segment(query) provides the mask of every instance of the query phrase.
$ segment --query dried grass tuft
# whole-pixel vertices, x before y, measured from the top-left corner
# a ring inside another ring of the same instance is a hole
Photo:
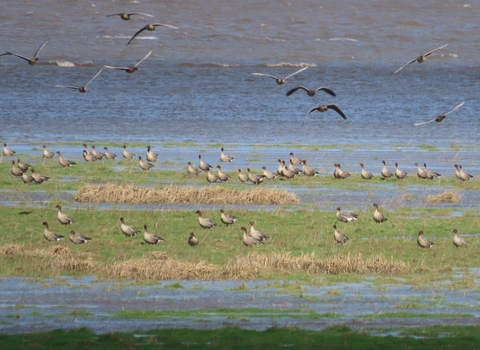
[[[431,203],[456,203],[460,202],[460,195],[456,192],[446,192],[436,195],[429,195],[425,198],[424,202]]]
[[[165,203],[194,204],[198,203],[209,204],[296,204],[301,202],[295,194],[282,189],[273,189],[257,188],[239,191],[234,189],[226,188],[220,186],[198,187],[183,187],[169,186],[159,189],[143,187],[137,187],[130,185],[121,185],[108,184],[100,186],[87,185],[79,189],[74,195],[74,199],[79,202],[122,203]]]
[[[0,256],[10,256],[20,254],[24,252],[24,247],[21,245],[11,244],[10,244],[0,247]]]

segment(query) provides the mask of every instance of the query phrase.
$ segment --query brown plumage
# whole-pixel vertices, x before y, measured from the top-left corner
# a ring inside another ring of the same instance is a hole
[[[63,240],[64,236],[57,234],[54,232],[49,230],[49,226],[47,222],[45,221],[41,224],[45,226],[44,232],[43,233],[46,240],[51,242]]]
[[[193,166],[191,162],[188,162],[188,166],[187,171],[188,174],[197,176],[201,171],[197,169]]]
[[[157,26],[161,26],[168,27],[173,29],[177,29],[179,28],[171,25],[159,23],[151,23],[146,25],[137,31],[131,38],[128,42],[127,45],[129,45],[135,37],[139,35],[142,32],[146,30],[150,31],[154,31],[155,30]]]
[[[105,158],[106,158],[110,160],[114,160],[117,156],[118,155],[109,152],[108,147],[104,147],[105,153]]]
[[[244,183],[249,181],[248,175],[241,172],[241,169],[238,169],[238,179],[242,182]]]
[[[84,85],[82,86],[68,86],[56,85],[56,87],[63,88],[65,88],[77,90],[82,93],[84,93],[88,91],[88,85],[94,81],[100,74],[102,71],[102,69],[100,69],[99,72]]]
[[[347,236],[342,233],[337,229],[336,225],[333,225],[334,231],[334,238],[337,243],[345,244],[349,239]]]
[[[29,58],[22,55],[17,54],[10,52],[5,52],[5,53],[0,55],[0,56],[7,55],[12,55],[18,57],[27,61],[30,65],[34,65],[39,59],[38,56],[41,50],[44,48],[48,41],[48,39],[42,43],[35,53],[33,58]]]
[[[15,162],[16,161],[12,160],[12,166],[11,171],[12,175],[17,176],[15,177],[19,177],[22,176],[23,172],[24,171],[22,171],[18,168],[16,167]]]
[[[229,156],[224,153],[224,149],[222,146],[221,150],[220,159],[221,162],[232,162],[235,158],[236,157]]]
[[[252,247],[256,245],[263,245],[265,244],[261,241],[251,236],[247,233],[247,229],[245,227],[241,227],[242,232],[243,230],[243,235],[242,240],[243,244],[248,247]]]
[[[223,223],[227,226],[234,224],[237,219],[237,217],[233,215],[228,214],[222,209],[220,210],[221,214],[221,219],[222,223]]]
[[[60,205],[56,205],[57,211],[58,209],[57,216],[57,220],[63,225],[68,225],[76,223],[76,221],[67,215],[62,212],[62,208]]]
[[[121,219],[120,217],[121,227],[121,231],[128,237],[133,237],[138,234],[139,234],[139,232],[135,227],[128,225],[125,224],[123,216]]]
[[[230,176],[226,173],[221,170],[221,165],[217,165],[218,170],[217,173],[218,179],[223,182],[225,182],[230,179]]]
[[[250,233],[249,231],[250,236],[259,241],[267,240],[270,239],[269,237],[259,230],[255,228],[255,223],[252,221],[249,222],[250,226]]]
[[[261,76],[266,76],[275,79],[275,82],[280,85],[283,85],[287,79],[309,68],[309,66],[306,66],[283,78],[281,77],[277,77],[269,74],[259,73],[252,73],[252,75]]]
[[[194,246],[198,245],[199,244],[199,240],[195,235],[193,232],[191,232],[188,239],[188,244],[193,247]]]
[[[143,170],[150,170],[154,165],[146,161],[142,160],[141,156],[138,157],[139,161],[139,167]]]
[[[139,15],[151,17],[155,17],[154,16],[146,13],[134,12],[130,12],[126,13],[118,13],[114,14],[106,15],[106,17],[117,16],[118,16],[123,20],[127,21],[131,19],[131,16],[135,15]]]
[[[324,87],[320,87],[316,89],[309,89],[304,86],[299,86],[289,90],[286,94],[286,96],[289,96],[299,90],[304,90],[307,94],[307,95],[311,97],[315,96],[318,91],[323,91],[335,97],[336,95],[331,89]]]
[[[408,62],[394,72],[393,74],[397,73],[405,67],[415,62],[416,60],[418,63],[422,63],[424,62],[426,57],[439,50],[447,46],[449,44],[446,44],[442,46],[432,50],[426,53],[421,55],[414,59]]]
[[[373,218],[376,223],[381,223],[387,221],[387,219],[378,209],[378,205],[379,204],[375,203],[373,205],[375,208],[374,215],[373,213]]]
[[[147,226],[145,224],[144,226],[144,233],[143,238],[146,243],[153,245],[155,245],[162,241],[164,241],[164,239],[159,236],[148,232],[147,230]]]
[[[392,172],[386,168],[386,164],[385,160],[382,160],[383,166],[382,171],[381,169],[381,174],[383,177],[384,178],[389,178],[393,176]]]
[[[70,233],[69,238],[72,243],[77,244],[82,244],[87,243],[92,240],[91,239],[83,235],[75,233],[74,230],[71,230]]]
[[[68,167],[76,165],[76,162],[70,161],[62,156],[60,151],[55,152],[58,154],[59,158],[59,162],[62,167]]]
[[[103,66],[106,68],[118,70],[122,70],[126,72],[127,73],[132,73],[138,70],[138,66],[152,54],[153,50],[150,50],[142,59],[135,64],[131,66],[126,67],[122,67],[105,65]]]
[[[195,211],[198,215],[198,222],[201,227],[207,229],[209,229],[215,226],[217,226],[217,223],[207,218],[204,218],[200,210]]]
[[[323,112],[325,112],[331,109],[337,112],[342,118],[346,120],[347,118],[345,114],[343,112],[337,105],[333,104],[328,104],[326,105],[321,105],[310,109],[307,113],[305,117],[305,119],[302,125],[304,124],[306,119],[309,115],[311,113],[314,111]]]
[[[418,234],[417,243],[420,247],[424,248],[428,248],[436,246],[436,244],[429,240],[424,236],[423,237],[424,232],[423,231],[419,231]]]

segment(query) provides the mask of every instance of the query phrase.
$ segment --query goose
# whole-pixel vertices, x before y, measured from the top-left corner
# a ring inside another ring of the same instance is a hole
[[[291,159],[289,161],[288,169],[294,173],[296,175],[300,174],[302,171],[294,166]]]
[[[323,91],[335,97],[337,95],[330,89],[325,87],[321,87],[312,90],[307,88],[304,86],[298,86],[294,88],[293,88],[286,93],[286,96],[289,96],[299,90],[304,90],[307,94],[307,95],[311,97],[315,96],[318,91]]]
[[[110,14],[105,16],[107,17],[118,16],[123,20],[127,21],[131,19],[131,16],[135,15],[139,15],[151,17],[155,17],[154,16],[146,13],[134,12],[129,12],[128,13],[124,13]]]
[[[116,160],[114,159],[118,156],[117,155],[109,152],[108,147],[104,147],[105,153],[105,158],[112,160]]]
[[[230,176],[226,173],[221,170],[221,165],[217,165],[218,170],[217,173],[218,179],[223,182],[225,182],[230,179]]]
[[[199,154],[199,166],[200,170],[204,171],[208,171],[213,167],[209,164],[204,162],[201,157],[201,154]]]
[[[206,179],[210,184],[218,182],[219,180],[218,176],[210,171],[209,169],[207,172]]]
[[[249,222],[250,226],[250,231],[249,233],[251,237],[260,241],[266,240],[270,239],[270,238],[259,230],[254,227],[255,223],[252,221]]]
[[[67,215],[62,212],[62,208],[61,205],[56,205],[57,211],[58,209],[57,216],[57,220],[63,225],[68,225],[76,223],[76,221]]]
[[[374,177],[372,173],[369,172],[364,169],[364,164],[362,163],[360,163],[361,169],[362,167],[361,174],[362,179],[372,179]]]
[[[139,167],[143,170],[150,170],[150,169],[155,166],[147,161],[143,161],[141,156],[138,157],[139,161]]]
[[[134,38],[142,32],[146,30],[150,31],[154,31],[155,30],[157,26],[161,26],[168,27],[172,29],[177,29],[179,28],[171,25],[159,23],[151,23],[146,25],[137,31],[128,42],[127,45],[128,45],[131,43]]]
[[[77,244],[83,244],[87,243],[92,240],[91,239],[83,235],[75,233],[74,230],[71,230],[70,233],[69,238],[72,243]]]
[[[49,226],[47,222],[45,221],[41,224],[45,226],[44,232],[44,236],[47,241],[51,241],[50,242],[63,240],[64,236],[57,234],[54,232],[49,230]]]
[[[424,248],[428,248],[436,246],[436,244],[429,240],[425,237],[423,236],[424,232],[423,231],[419,231],[418,234],[417,242],[420,247]]]
[[[227,226],[234,224],[237,219],[237,217],[233,215],[228,214],[222,209],[220,210],[221,214],[221,219],[222,223],[223,223]]]
[[[197,176],[201,171],[197,169],[193,166],[191,162],[188,162],[188,164],[187,173],[193,175]]]
[[[258,175],[252,174],[250,168],[247,168],[248,177],[249,181],[253,183],[254,184],[261,184],[259,183],[263,181],[264,177],[265,179],[264,175]]]
[[[264,177],[268,179],[269,180],[273,180],[279,176],[275,173],[267,170],[266,166],[263,166],[262,169],[263,169],[263,173]]]
[[[0,163],[3,162],[3,157],[5,156],[10,157],[8,156],[13,156],[16,152],[8,148],[6,143],[4,143],[4,147]]]
[[[337,209],[336,216],[339,221],[346,223],[349,223],[347,222],[358,220],[358,215],[352,212],[341,212],[341,208],[339,207],[337,207]]]
[[[165,240],[163,239],[157,235],[150,233],[147,230],[147,225],[144,225],[144,233],[143,238],[146,243],[154,245],[158,244],[160,242]]]
[[[463,171],[462,165],[459,165],[460,173],[459,172],[460,178],[461,180],[466,181],[471,180],[469,179],[473,178],[473,175],[466,173],[468,172]]]
[[[449,113],[451,113],[462,106],[466,102],[464,101],[463,101],[457,105],[452,109],[434,118],[427,121],[418,123],[414,123],[414,126],[417,126],[427,124],[434,121],[438,122],[442,122],[446,117]]]
[[[344,179],[350,176],[350,174],[346,171],[344,171],[341,167],[339,163],[335,164],[334,163],[335,168],[334,175],[335,178],[340,179]]]
[[[426,174],[428,179],[432,180],[433,178],[437,178],[441,177],[441,175],[440,173],[428,170],[427,167],[426,163],[424,163],[424,170]]]
[[[252,247],[256,245],[263,245],[265,244],[261,241],[247,234],[247,230],[246,228],[242,226],[241,229],[243,231],[243,235],[242,240],[244,245],[248,247]]]
[[[310,113],[314,112],[312,111],[324,112],[329,111],[327,110],[331,109],[337,112],[342,118],[346,120],[347,118],[346,116],[338,106],[334,104],[328,104],[326,105],[322,105],[312,108],[308,111],[302,124],[302,127]]]
[[[192,232],[191,231],[188,239],[188,244],[193,247],[194,246],[198,245],[199,243],[199,239],[195,236],[196,235]]]
[[[205,229],[209,229],[215,226],[217,226],[217,223],[207,218],[204,218],[200,210],[195,211],[198,215],[198,222],[201,227]]]
[[[458,236],[458,232],[457,229],[454,229],[453,232],[454,234],[453,243],[458,249],[458,247],[468,245],[468,242],[463,238]]]
[[[302,171],[304,175],[312,177],[319,175],[321,174],[317,171],[308,166],[307,165],[307,161],[305,160],[303,160],[302,165],[303,163]]]
[[[220,159],[221,162],[232,162],[235,158],[236,157],[229,156],[224,153],[224,149],[222,146],[221,150]]]
[[[84,157],[85,161],[90,162],[95,162],[96,160],[94,156],[87,150],[83,150],[83,159]]]
[[[147,148],[147,154],[146,154],[148,162],[153,162],[157,161],[158,155],[158,154],[152,151],[150,145],[148,145]]]
[[[287,76],[283,78],[281,77],[277,77],[269,74],[259,73],[251,73],[252,75],[261,76],[266,76],[275,79],[275,82],[280,85],[283,85],[287,79],[309,68],[309,66],[306,66]]]
[[[96,75],[87,82],[88,83],[82,86],[70,86],[56,85],[56,87],[63,88],[65,88],[77,90],[82,93],[83,93],[87,92],[88,88],[88,85],[94,81],[100,74],[102,71],[102,69],[100,69]]]
[[[349,238],[338,230],[336,225],[333,225],[334,231],[334,238],[337,243],[345,244],[349,239]]]
[[[245,174],[241,172],[241,169],[238,169],[238,180],[239,178],[240,182],[243,182],[244,183],[249,181],[248,175]]]
[[[420,166],[418,162],[416,162],[413,164],[417,166],[417,170],[416,173],[418,177],[422,179],[426,179],[428,178],[427,173],[424,169],[420,168]]]
[[[89,151],[87,146],[85,142],[83,145],[84,149],[84,152],[86,152],[86,154],[90,154],[90,151]]]
[[[102,152],[97,151],[94,145],[92,145],[92,152],[91,152],[93,156],[96,160],[101,160],[103,158],[104,154],[100,153]]]
[[[103,66],[106,68],[118,70],[123,70],[127,73],[132,73],[138,70],[138,66],[152,54],[153,50],[150,50],[142,59],[132,66],[124,67],[113,66],[105,65]]]
[[[46,146],[46,145],[41,146],[43,147],[43,153],[42,158],[46,159],[47,158],[49,159],[54,157],[54,153],[48,150]]]
[[[139,234],[139,232],[135,227],[131,226],[125,224],[124,219],[123,217],[120,218],[121,226],[121,231],[128,237],[133,237],[138,234]]]
[[[384,159],[383,161],[382,159],[383,167],[381,171],[381,175],[383,176],[384,180],[385,178],[389,178],[393,176],[392,172],[386,168],[386,163]]]
[[[403,171],[399,169],[398,164],[399,163],[395,163],[396,170],[395,171],[395,175],[397,179],[405,179],[405,177],[406,177],[408,173],[404,172]]]
[[[446,44],[442,46],[432,50],[426,53],[421,55],[414,59],[408,62],[394,72],[393,74],[395,74],[400,71],[405,67],[415,62],[416,60],[418,63],[422,63],[424,62],[426,57],[427,57],[433,53],[447,46],[449,44]]]
[[[40,52],[45,46],[48,43],[49,39],[47,39],[42,43],[35,53],[33,58],[29,58],[22,55],[16,54],[11,52],[7,52],[1,55],[0,56],[7,55],[12,55],[18,57],[27,61],[30,65],[34,65],[39,59],[38,56]]]
[[[35,183],[40,184],[44,182],[49,180],[50,178],[48,177],[35,172],[34,168],[31,168],[32,175],[31,175]]]
[[[373,218],[376,223],[381,223],[387,221],[387,219],[378,209],[378,205],[379,204],[375,203],[373,205],[375,208],[375,210],[373,214]]]
[[[35,182],[33,177],[24,172],[21,176],[22,179],[24,184],[29,183]]]
[[[283,176],[284,162],[283,163],[281,159],[278,159],[278,163],[277,174],[281,176]]]
[[[24,163],[19,160],[21,159],[17,159],[17,165],[19,169],[23,172],[26,172],[31,166],[30,164]]]
[[[297,157],[295,157],[293,152],[290,152],[290,159],[293,165],[299,165],[303,164],[303,160]]]
[[[122,152],[123,158],[129,159],[133,159],[135,155],[135,154],[132,153],[127,150],[127,146],[125,144],[123,147],[123,154]]]
[[[62,156],[60,151],[55,152],[59,155],[59,162],[62,167],[68,167],[76,165],[76,163],[72,161],[70,161]]]
[[[22,171],[18,168],[15,166],[15,162],[16,161],[12,160],[12,166],[11,171],[12,175],[17,176],[15,177],[19,177],[22,176],[23,172],[24,171]]]
[[[286,166],[284,166],[283,165],[282,176],[288,179],[291,179],[295,177],[297,175]]]
[[[459,179],[462,180],[461,175],[461,174],[458,164],[454,164],[455,170],[456,168],[455,172],[455,176]]]

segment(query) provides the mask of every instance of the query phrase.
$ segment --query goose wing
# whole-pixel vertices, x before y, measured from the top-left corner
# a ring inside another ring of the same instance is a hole
[[[153,26],[161,26],[168,27],[174,29],[180,29],[177,27],[172,25],[160,23],[152,23]]]
[[[415,59],[414,59],[410,61],[405,64],[395,71],[393,74],[395,74],[400,71],[405,67],[415,62],[417,60]]]
[[[43,42],[35,53],[34,58],[37,58],[40,52],[45,46],[48,43],[49,39],[48,39]]]
[[[146,30],[147,28],[147,26],[144,26],[144,27],[138,30],[132,37],[127,44],[128,45],[130,44],[132,40],[142,32]]]
[[[308,68],[309,68],[309,66],[305,66],[307,67],[304,67],[297,71],[289,75],[284,78],[285,80],[305,70]]]
[[[62,88],[66,88],[78,90],[82,87],[76,86],[67,86],[55,85],[57,87]]]
[[[324,91],[332,96],[334,96],[335,98],[336,94],[330,89],[325,87],[320,87],[316,89],[316,93],[317,92],[321,90]]]
[[[307,92],[309,91],[306,87],[302,86],[297,86],[299,87],[296,87],[290,90],[286,93],[286,96],[289,96],[294,93],[298,90],[301,89]]]
[[[462,106],[464,106],[462,105],[466,102],[464,101],[463,101],[457,105],[452,109],[442,115],[446,115],[456,110]]]
[[[423,55],[424,57],[428,56],[434,52],[435,52],[447,46],[449,44],[446,44],[442,46],[432,50],[428,52]]]
[[[302,126],[303,126],[309,114],[316,110],[320,107],[322,106],[316,106],[318,107],[311,108],[307,113],[303,122],[302,121]]]
[[[85,86],[86,87],[94,80],[99,76],[102,71],[102,69],[100,69],[98,73],[92,78],[90,80]]]
[[[112,66],[104,65],[105,68],[120,70],[128,70],[128,67],[122,67]]]
[[[332,109],[336,111],[341,117],[342,115],[342,118],[346,120],[348,118],[345,115],[337,105],[333,104],[331,104],[327,105],[328,110],[329,109]]]
[[[152,54],[153,50],[150,50],[143,58],[134,65],[134,67],[136,67],[140,64],[145,60]]]
[[[278,79],[277,77],[269,74],[259,73],[251,73],[252,75],[261,76],[265,76],[275,79],[275,80]]]

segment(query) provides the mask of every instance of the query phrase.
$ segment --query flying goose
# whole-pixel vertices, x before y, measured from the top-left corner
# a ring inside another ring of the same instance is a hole
[[[72,161],[70,161],[62,156],[60,151],[55,152],[59,155],[59,162],[62,167],[68,167],[76,165],[76,163]]]
[[[226,173],[221,170],[221,165],[217,165],[218,170],[217,173],[218,179],[223,182],[225,182],[230,179],[230,176]]]
[[[129,45],[134,38],[142,32],[146,30],[150,31],[154,31],[155,30],[157,26],[161,26],[168,27],[173,29],[177,29],[179,28],[171,25],[159,23],[152,23],[146,25],[137,31],[128,42],[127,45]]]
[[[336,225],[331,226],[334,228],[334,238],[337,243],[345,244],[349,239],[349,238],[338,230]]]
[[[150,169],[155,166],[147,161],[142,160],[142,157],[140,156],[138,157],[139,161],[139,167],[143,170],[150,170]]]
[[[450,113],[461,107],[466,102],[464,101],[463,101],[457,105],[452,109],[443,114],[440,115],[434,118],[424,122],[416,123],[413,125],[416,126],[423,125],[434,121],[439,122],[443,121],[449,113]]]
[[[275,82],[280,85],[283,85],[287,79],[309,68],[309,66],[306,66],[287,76],[283,78],[274,76],[269,74],[259,73],[251,73],[252,75],[261,76],[266,76],[275,79]]]
[[[244,183],[249,181],[248,175],[245,174],[241,172],[241,169],[238,169],[238,180],[239,178],[240,182],[243,182]]]
[[[278,175],[276,173],[267,170],[266,166],[263,166],[262,169],[263,169],[263,173],[264,177],[268,179],[269,180],[274,180]]]
[[[58,209],[57,216],[57,220],[63,225],[68,225],[76,223],[76,221],[67,215],[62,212],[62,208],[60,205],[56,205],[57,211]]]
[[[83,86],[68,86],[56,85],[56,87],[63,88],[67,88],[77,90],[82,93],[88,92],[86,91],[88,90],[87,88],[89,84],[99,76],[102,71],[102,69],[100,69],[98,73],[92,78]]]
[[[138,66],[152,54],[153,50],[150,50],[143,58],[134,65],[132,66],[124,67],[120,67],[114,66],[104,65],[105,68],[120,70],[124,70],[127,73],[132,73],[138,70]]]
[[[209,229],[217,225],[218,224],[209,219],[203,217],[201,212],[202,211],[198,210],[196,212],[198,215],[198,222],[201,227],[207,229]]]
[[[125,144],[123,147],[123,154],[122,152],[123,158],[132,159],[136,155],[132,153],[127,150],[127,146]]]
[[[44,232],[44,236],[47,241],[51,241],[50,242],[63,240],[64,236],[57,234],[54,232],[49,230],[49,226],[47,222],[45,221],[41,224],[45,226]]]
[[[236,157],[229,156],[224,153],[224,149],[222,146],[221,150],[220,159],[221,162],[232,162],[235,158]]]
[[[199,166],[200,170],[205,171],[207,171],[211,169],[213,167],[209,164],[204,162],[201,157],[201,154],[199,154]]]
[[[259,230],[255,228],[255,224],[254,220],[249,222],[250,226],[250,231],[249,233],[251,237],[260,241],[266,240],[270,239],[270,238]]]
[[[375,210],[373,214],[373,218],[376,223],[381,223],[387,221],[387,219],[378,209],[378,205],[379,204],[375,203],[373,205],[375,208]]]
[[[237,217],[233,215],[228,214],[222,209],[220,210],[221,214],[221,219],[222,223],[223,223],[227,226],[234,224],[237,219]]]
[[[347,223],[351,221],[358,220],[358,215],[352,212],[341,212],[341,208],[339,207],[337,207],[337,209],[336,216],[338,220],[342,222]]]
[[[148,226],[144,225],[144,233],[143,238],[146,243],[150,244],[155,245],[162,241],[164,241],[164,239],[163,239],[157,235],[150,233],[147,231],[147,227]]]
[[[242,240],[244,245],[248,247],[252,247],[259,244],[262,245],[264,245],[265,244],[261,241],[247,234],[247,230],[246,228],[242,226],[241,229],[243,231],[243,235]]]
[[[374,177],[373,174],[364,169],[364,164],[362,163],[360,163],[361,169],[362,167],[361,173],[361,177],[364,179],[372,179]]]
[[[124,13],[110,14],[105,17],[118,16],[123,20],[127,21],[131,19],[131,16],[135,15],[139,15],[151,17],[155,17],[154,16],[146,13],[134,12],[127,12],[129,13]]]
[[[428,52],[419,56],[416,58],[408,62],[394,72],[393,74],[395,74],[401,70],[405,67],[415,62],[416,61],[419,63],[423,63],[426,57],[439,50],[447,46],[449,44],[446,44],[442,46]]]
[[[395,163],[396,170],[395,171],[395,175],[397,179],[405,179],[405,177],[406,177],[408,173],[405,172],[399,169],[398,164],[399,163]]]
[[[196,235],[192,232],[191,231],[188,239],[188,244],[193,247],[194,246],[198,245],[199,243],[199,239],[195,236]]]
[[[307,161],[305,160],[303,160],[302,165],[303,163],[302,171],[304,175],[312,177],[319,175],[320,175],[320,173],[312,168],[308,166],[307,165]]]
[[[128,237],[133,237],[138,234],[139,234],[139,232],[135,227],[131,226],[125,224],[124,219],[123,217],[120,218],[121,226],[121,231]]]
[[[31,175],[35,183],[40,184],[44,182],[49,180],[49,177],[45,176],[35,172],[34,167],[30,168],[30,169],[32,173],[32,175]]]
[[[326,105],[321,105],[310,109],[306,115],[302,125],[303,126],[306,120],[310,113],[314,112],[312,111],[324,112],[328,111],[330,109],[335,110],[342,118],[346,120],[347,118],[340,108],[337,105],[333,104],[330,104]]]
[[[385,160],[382,160],[383,166],[382,171],[381,169],[381,174],[383,177],[384,178],[389,178],[393,176],[392,172],[386,168],[386,164]]]
[[[105,153],[105,158],[112,160],[114,160],[115,159],[117,155],[109,152],[108,147],[104,147]]]
[[[457,229],[454,229],[453,232],[454,234],[453,243],[457,248],[461,246],[468,245],[468,242],[463,238],[458,236],[458,232]]]
[[[437,245],[425,237],[423,236],[424,232],[423,231],[419,231],[418,234],[417,242],[420,247],[425,248],[429,248],[435,246]]]
[[[325,87],[321,87],[312,90],[307,88],[304,86],[299,86],[289,90],[286,94],[286,96],[289,96],[294,93],[298,90],[304,90],[307,94],[307,95],[311,97],[315,96],[318,91],[324,91],[332,96],[334,96],[335,98],[336,94],[330,89]]]
[[[10,52],[6,52],[6,53],[0,55],[0,56],[7,55],[12,55],[18,57],[27,61],[30,65],[34,65],[38,60],[39,59],[38,56],[40,52],[44,47],[47,43],[49,39],[48,39],[43,42],[35,53],[34,57],[33,58],[29,58],[21,55]]]
[[[87,243],[92,240],[91,239],[83,235],[75,233],[74,230],[71,230],[70,233],[69,238],[72,243],[77,244],[82,244]]]

